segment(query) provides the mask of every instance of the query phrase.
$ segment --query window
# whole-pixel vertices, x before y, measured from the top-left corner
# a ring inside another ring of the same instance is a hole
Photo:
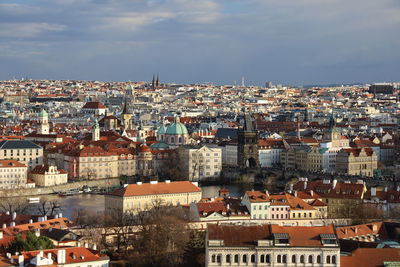
[[[270,263],[270,256],[268,253],[266,256],[266,261],[265,259],[266,263]]]
[[[287,263],[287,255],[283,255],[282,260],[283,263]]]
[[[300,258],[300,263],[305,263],[305,259],[304,255],[301,255]]]
[[[212,256],[212,260],[211,260],[214,264],[216,261],[216,255],[213,254]]]
[[[334,254],[332,257],[332,264],[336,264],[336,257]]]
[[[231,255],[226,255],[226,262],[229,263],[231,262]]]
[[[237,253],[234,257],[234,262],[237,263],[239,262],[239,256]]]
[[[221,263],[221,260],[222,256],[221,255],[217,255],[217,263]]]
[[[313,263],[313,256],[311,255],[309,255],[308,259],[308,263]]]
[[[296,255],[292,255],[292,263],[296,263]]]
[[[321,256],[319,254],[317,257],[317,263],[321,263]]]
[[[262,255],[260,257],[260,262],[263,263],[265,262],[265,257],[266,256]]]
[[[326,261],[326,263],[330,264],[331,262],[331,257],[329,256],[327,256]]]
[[[255,259],[256,259],[254,254],[251,255],[251,260],[250,258],[251,263],[255,263]]]
[[[277,257],[277,263],[282,263],[282,257],[283,256],[279,255]]]
[[[247,255],[243,255],[242,260],[242,262],[247,263]]]

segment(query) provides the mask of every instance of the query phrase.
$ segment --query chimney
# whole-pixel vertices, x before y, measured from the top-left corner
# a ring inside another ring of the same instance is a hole
[[[192,182],[192,184],[198,187],[198,182]]]
[[[142,182],[138,182],[135,184],[139,185],[142,185]]]
[[[85,248],[89,248],[89,246],[87,242],[84,242],[84,246]]]
[[[307,186],[307,181],[304,181],[304,188],[302,189],[306,190]]]
[[[40,236],[40,229],[35,229],[35,236],[38,237]]]
[[[227,209],[229,212],[230,206],[230,204],[227,204]]]
[[[332,187],[334,190],[337,184],[337,179],[334,179],[332,182]]]
[[[45,220],[43,221],[47,221],[47,215],[45,215],[43,219]]]
[[[66,253],[65,249],[59,249],[57,252],[57,263],[60,264],[64,264],[65,262],[65,257]]]
[[[16,223],[15,225],[15,221],[12,221],[10,224],[11,227],[15,227]]]
[[[97,250],[97,245],[95,244],[93,244],[93,250],[97,251],[95,250]]]
[[[297,191],[294,191],[294,196],[297,197],[298,193]]]
[[[58,216],[60,218],[62,218],[62,213],[59,213]]]
[[[377,196],[376,195],[377,189],[376,187],[371,187],[371,197]]]
[[[313,196],[313,190],[310,190],[310,195]]]
[[[23,267],[24,265],[24,256],[23,255],[19,255],[18,258],[18,263],[19,267]]]
[[[12,213],[12,220],[14,221],[15,220],[17,215],[15,211]]]
[[[10,215],[10,211],[6,211],[6,215]]]
[[[379,227],[375,224],[372,224],[372,230],[373,232],[377,232],[378,228]]]
[[[29,219],[29,224],[32,224],[33,223],[33,219]]]
[[[40,250],[38,255],[41,257],[43,257],[44,253],[43,255],[43,250]]]
[[[292,191],[293,191],[293,184],[290,184],[289,186],[289,190]]]
[[[397,186],[396,190],[398,191],[396,192],[400,192],[400,186]]]
[[[129,184],[124,184],[123,186],[125,189],[128,185]]]
[[[269,196],[269,191],[267,190],[266,189],[265,193],[268,198]]]
[[[47,258],[51,260],[52,258],[52,253],[50,252],[48,253],[47,254]]]
[[[4,223],[2,226],[2,228],[7,228],[7,225]]]
[[[384,188],[384,192],[387,192],[388,191],[388,187],[387,186]]]
[[[158,181],[150,181],[150,184],[158,184]]]
[[[3,231],[0,230],[0,240],[4,239],[3,238]]]
[[[165,180],[165,183],[170,183],[172,181],[168,180]]]

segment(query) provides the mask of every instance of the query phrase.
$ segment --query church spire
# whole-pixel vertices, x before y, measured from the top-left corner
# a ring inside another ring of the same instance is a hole
[[[153,73],[152,83],[152,87],[154,90],[155,84],[155,76]]]
[[[159,75],[157,74],[156,82],[155,86],[158,87],[159,85]]]

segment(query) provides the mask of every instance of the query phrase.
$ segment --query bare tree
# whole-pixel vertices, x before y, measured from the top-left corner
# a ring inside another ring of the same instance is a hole
[[[61,212],[62,210],[60,203],[56,200],[52,201],[46,200],[42,201],[41,201],[37,209],[40,215],[44,216],[48,216],[52,217]]]
[[[29,204],[27,201],[26,197],[22,196],[14,196],[8,191],[3,191],[0,196],[0,210],[1,212],[5,212],[9,211],[10,213],[14,212],[19,213],[24,213],[29,208]]]

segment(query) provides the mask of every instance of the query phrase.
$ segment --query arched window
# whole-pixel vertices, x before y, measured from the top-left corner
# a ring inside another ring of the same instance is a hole
[[[234,257],[234,262],[237,263],[239,262],[239,256],[237,253]]]
[[[265,257],[266,256],[262,255],[260,257],[260,262],[263,263],[265,262]]]
[[[317,263],[321,263],[321,256],[319,254],[317,257]]]
[[[221,263],[222,255],[220,254],[218,255],[217,256],[217,263]]]
[[[283,255],[282,260],[283,263],[287,263],[287,255]]]
[[[336,257],[334,254],[332,257],[332,264],[336,264]]]
[[[326,263],[330,264],[331,262],[331,257],[329,256],[327,256],[326,261]]]
[[[216,261],[216,256],[214,253],[212,256],[212,262],[215,263]]]
[[[313,263],[313,256],[311,255],[309,255],[308,259],[308,263]]]
[[[242,260],[242,262],[247,263],[247,255],[243,255]]]
[[[292,263],[296,263],[296,255],[292,255]]]
[[[266,256],[266,263],[270,263],[270,256],[268,253]]]
[[[182,137],[179,137],[178,139],[178,143],[180,143],[181,145],[182,141]]]
[[[300,258],[300,263],[305,263],[305,259],[304,255],[301,255]]]
[[[277,263],[282,263],[282,257],[283,256],[279,255],[277,257]]]
[[[254,254],[252,254],[251,257],[250,261],[252,262],[250,263],[255,263],[256,258]]]
[[[226,256],[226,262],[229,263],[231,262],[231,255],[229,254],[227,255]]]
[[[174,144],[173,143],[175,142],[174,137],[170,137],[170,143]]]

